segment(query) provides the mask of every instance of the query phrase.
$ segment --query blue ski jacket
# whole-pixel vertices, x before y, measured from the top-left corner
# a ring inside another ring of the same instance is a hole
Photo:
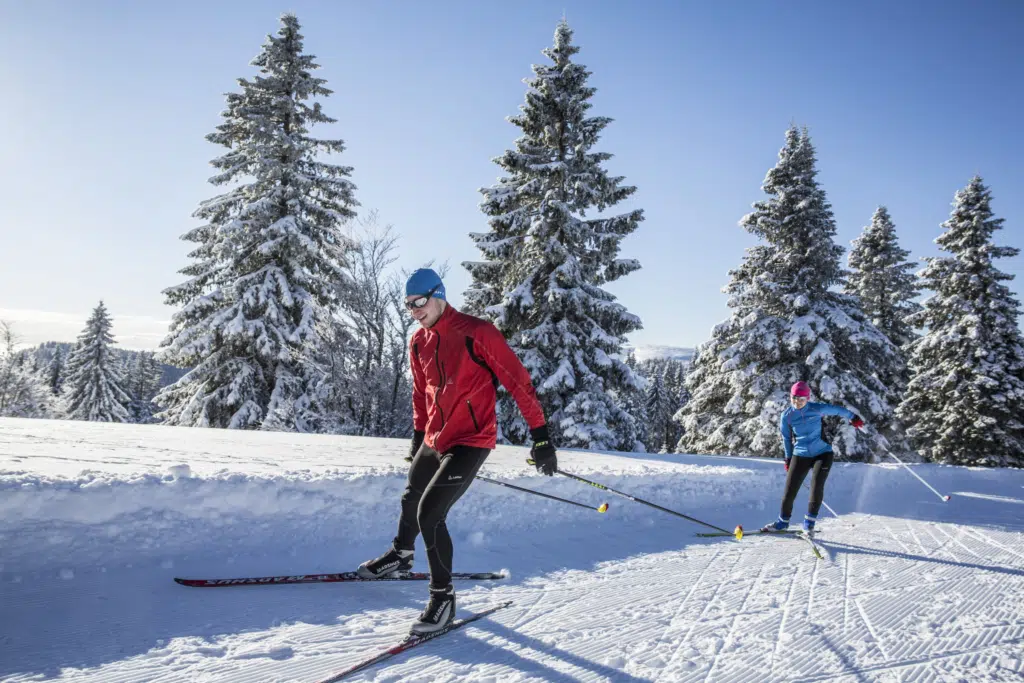
[[[780,420],[780,430],[782,437],[787,461],[794,456],[801,457],[813,457],[832,450],[832,446],[821,438],[822,416],[835,415],[850,419],[856,414],[842,407],[824,403],[809,402],[800,410],[790,406],[785,409]]]

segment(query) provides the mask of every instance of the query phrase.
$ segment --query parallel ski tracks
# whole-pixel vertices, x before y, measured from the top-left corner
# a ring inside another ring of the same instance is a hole
[[[839,520],[829,525],[823,542],[834,560],[817,562],[802,544],[779,540],[701,543],[603,564],[589,571],[573,569],[519,582],[462,584],[459,616],[496,601],[512,600],[514,605],[496,616],[355,677],[353,681],[416,680],[586,681],[752,683],[783,681],[930,680],[962,677],[980,662],[992,681],[1010,681],[1024,674],[1019,645],[1024,641],[1024,609],[1014,597],[1024,593],[1024,557],[1014,547],[1024,535],[958,525],[885,520],[855,526]],[[155,649],[85,670],[68,669],[63,677],[76,681],[179,683],[192,680],[221,680],[227,683],[274,680],[310,683],[388,645],[415,615],[415,584],[392,587],[403,596],[402,606],[380,609],[360,598],[359,610],[332,623],[303,623],[299,614],[280,613],[283,621],[261,631],[233,631],[229,619],[223,635],[179,639],[174,648]],[[276,596],[270,602],[283,610],[291,592],[306,602],[317,587],[306,586],[292,590],[200,593],[227,609],[249,614],[258,595]],[[328,591],[345,615],[347,595],[362,588]],[[196,592],[174,589],[177,601]],[[97,632],[110,632],[110,621],[97,625]],[[86,590],[110,590],[103,582]]]

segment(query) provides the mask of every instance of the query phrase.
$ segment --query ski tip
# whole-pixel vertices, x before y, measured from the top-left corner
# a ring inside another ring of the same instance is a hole
[[[598,506],[597,511],[600,513],[605,513],[608,509],[608,504],[609,503],[605,502]]]
[[[737,540],[741,540],[743,537],[743,529],[742,525],[737,525],[735,529],[733,534]]]

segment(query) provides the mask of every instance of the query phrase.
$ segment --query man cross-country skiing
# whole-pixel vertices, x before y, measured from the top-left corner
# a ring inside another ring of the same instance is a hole
[[[557,469],[556,451],[550,441],[544,416],[529,374],[492,323],[460,312],[446,302],[444,285],[436,272],[427,268],[415,271],[406,283],[406,306],[422,327],[413,334],[410,344],[410,362],[413,380],[413,436],[410,454],[412,462],[402,499],[398,531],[391,548],[378,558],[361,564],[357,571],[362,577],[377,578],[412,569],[415,536],[422,533],[430,572],[430,599],[423,613],[410,629],[412,634],[428,634],[445,628],[453,619],[457,607],[451,580],[453,546],[446,524],[447,512],[466,490],[497,441],[496,392],[499,380],[514,398],[530,428],[533,445],[530,453],[539,471],[551,477]]]
[[[822,438],[822,416],[835,415],[848,419],[853,426],[859,429],[865,424],[860,417],[848,409],[830,404],[809,402],[810,388],[806,382],[800,381],[791,386],[791,405],[784,410],[780,420],[780,426],[785,452],[785,465],[787,476],[779,520],[762,528],[762,532],[781,532],[788,529],[795,497],[808,473],[812,471],[811,490],[802,530],[809,535],[813,535],[817,517],[824,498],[824,488],[834,457],[831,445]]]

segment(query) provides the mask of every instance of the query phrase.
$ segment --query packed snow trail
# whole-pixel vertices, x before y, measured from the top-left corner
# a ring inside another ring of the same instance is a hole
[[[513,606],[347,679],[357,681],[850,681],[1019,681],[1024,675],[1024,472],[925,466],[920,472],[954,498],[943,504],[899,467],[836,464],[825,498],[843,517],[822,515],[818,537],[827,559],[816,561],[805,542],[789,537],[698,538],[699,526],[620,500],[604,515],[478,483],[451,515],[458,571],[510,569],[510,579],[458,586],[459,617],[509,599]],[[313,584],[205,590],[176,585],[173,576],[222,577],[347,570],[381,550],[393,534],[402,470],[400,441],[0,420],[0,681],[268,681],[314,683],[396,644],[427,598],[418,582]],[[754,527],[775,515],[783,474],[780,462],[717,458],[566,453],[561,467],[721,525]],[[499,449],[484,470],[521,485],[583,499],[588,487],[532,475],[523,463],[526,449]],[[426,567],[419,545],[416,568]]]

